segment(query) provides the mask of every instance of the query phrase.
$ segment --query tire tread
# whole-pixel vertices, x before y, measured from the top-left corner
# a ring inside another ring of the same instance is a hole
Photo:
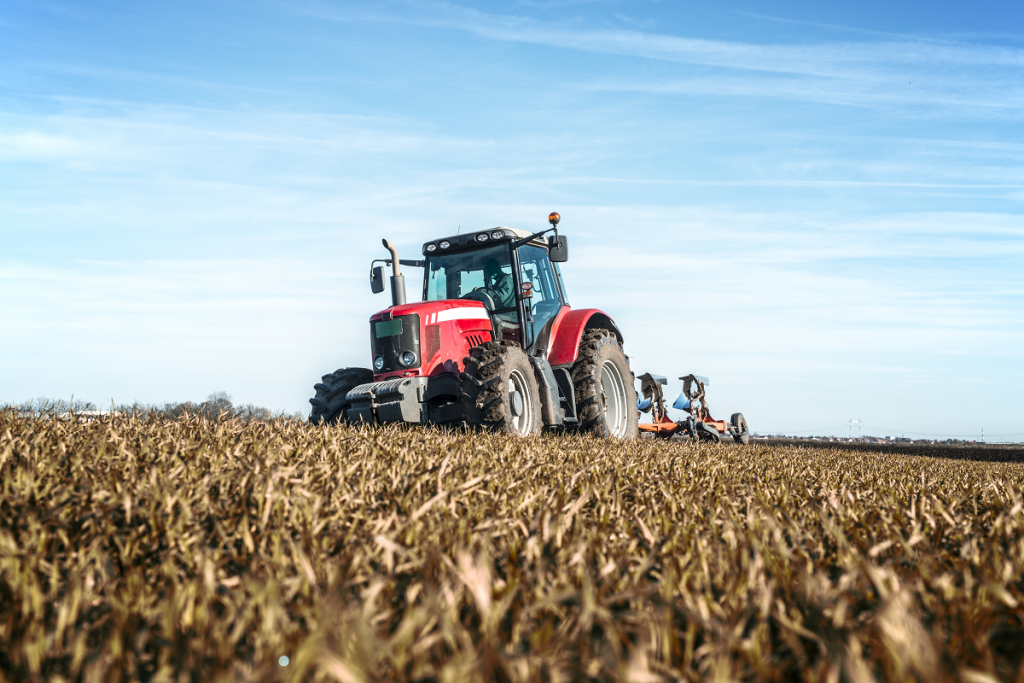
[[[343,368],[323,376],[321,382],[314,385],[315,396],[309,400],[312,408],[309,418],[310,423],[323,423],[332,424],[340,421],[344,421],[349,404],[345,399],[348,392],[356,386],[373,381],[373,373],[369,369],[361,368]]]
[[[471,425],[498,432],[515,432],[510,410],[505,405],[508,401],[508,388],[505,377],[510,357],[514,354],[526,354],[516,342],[504,340],[486,342],[471,349],[469,355],[463,359],[465,371],[459,375],[462,380],[462,399],[467,422]],[[540,408],[538,404],[535,409],[538,416]],[[529,377],[533,379],[532,368]]]
[[[598,363],[602,350],[606,345],[614,344],[617,352],[621,353],[621,347],[616,336],[607,329],[591,329],[584,332],[580,345],[576,361],[570,371],[576,398],[577,429],[582,432],[590,433],[604,437],[610,436],[604,418],[600,396],[601,389],[598,380],[599,370]],[[635,405],[635,394],[633,406],[627,401],[627,410]],[[633,438],[633,434],[628,434],[625,438]],[[627,387],[627,397],[630,392]]]

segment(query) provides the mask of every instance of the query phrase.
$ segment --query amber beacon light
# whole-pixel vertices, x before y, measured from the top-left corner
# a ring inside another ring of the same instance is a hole
[[[550,213],[548,218],[549,222],[554,226],[560,222],[560,215],[556,212]]]

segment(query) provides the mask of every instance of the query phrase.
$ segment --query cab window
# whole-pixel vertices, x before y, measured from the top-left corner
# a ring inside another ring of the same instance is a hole
[[[428,257],[425,286],[425,301],[435,301],[461,298],[474,289],[486,287],[491,283],[485,282],[485,270],[489,262],[498,266],[503,273],[511,274],[512,270],[510,250],[506,244],[498,244],[488,248],[467,252],[432,255]]]
[[[532,297],[528,300],[534,320],[533,328],[534,334],[538,334],[548,320],[556,315],[561,308],[562,304],[553,269],[546,249],[531,245],[527,245],[519,248],[519,257],[521,273],[521,281],[532,285]]]

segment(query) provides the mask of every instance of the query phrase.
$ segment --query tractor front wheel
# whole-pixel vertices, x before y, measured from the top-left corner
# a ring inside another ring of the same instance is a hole
[[[543,425],[542,421],[539,385],[528,356],[517,343],[506,341],[492,341],[473,348],[464,360],[465,370],[461,375],[462,383],[462,400],[467,422],[471,425],[501,432],[525,436],[540,433]]]
[[[322,381],[314,386],[316,393],[310,400],[312,408],[309,418],[310,423],[325,423],[332,424],[346,420],[349,403],[346,399],[348,392],[355,387],[373,381],[373,373],[369,369],[359,368],[344,368],[323,376]]]
[[[632,376],[627,359],[617,338],[609,331],[601,329],[592,329],[585,332],[581,340],[578,356],[571,370],[576,401],[576,414],[580,431],[603,437],[627,439],[637,438],[638,422],[637,396],[632,382],[626,382],[624,378]]]

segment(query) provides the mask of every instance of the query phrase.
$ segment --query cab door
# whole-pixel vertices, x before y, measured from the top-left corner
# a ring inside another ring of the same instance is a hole
[[[532,352],[538,335],[546,323],[557,315],[564,303],[559,290],[553,268],[549,258],[547,249],[532,245],[525,245],[518,248],[519,287],[521,293],[523,284],[527,283],[531,284],[531,296],[522,298],[524,325],[524,348]]]

